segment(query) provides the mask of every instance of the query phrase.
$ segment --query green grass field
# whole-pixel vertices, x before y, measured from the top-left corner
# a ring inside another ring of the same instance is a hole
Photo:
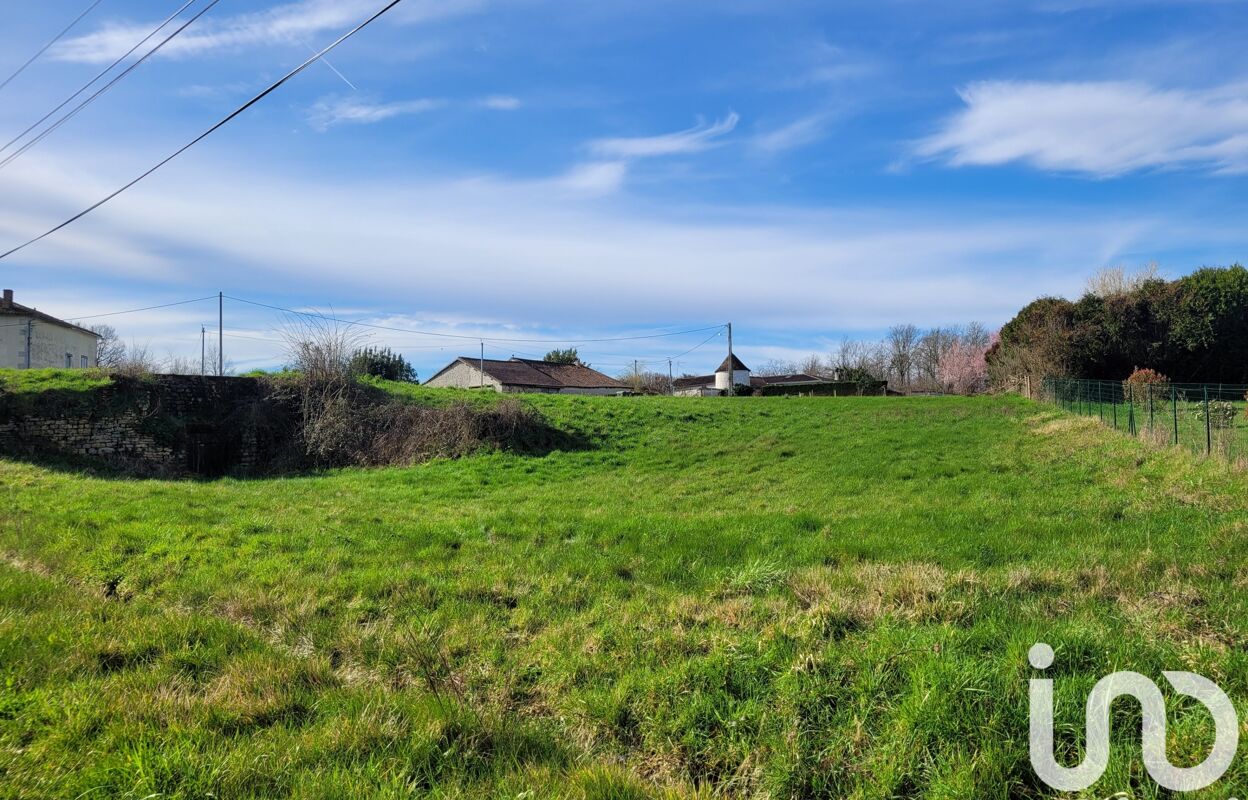
[[[593,448],[538,457],[495,453],[400,468],[277,479],[170,482],[96,477],[0,459],[0,796],[17,798],[384,797],[751,798],[1044,797],[1027,757],[1027,649],[1038,640],[1054,644],[1060,739],[1073,763],[1090,685],[1110,670],[1194,670],[1218,682],[1248,716],[1248,479],[1225,465],[1143,445],[1085,418],[1015,398],[529,398],[552,423],[590,438]],[[1139,759],[1137,709],[1116,704],[1113,764],[1088,796],[1160,797]],[[1191,765],[1205,757],[1213,727],[1198,706],[1172,705],[1170,761]],[[1197,797],[1222,798],[1248,787],[1248,761],[1239,760],[1223,781]],[[408,388],[415,401],[451,395]]]

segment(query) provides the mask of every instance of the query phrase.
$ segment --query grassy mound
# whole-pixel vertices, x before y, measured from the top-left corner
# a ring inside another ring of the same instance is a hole
[[[1086,693],[1105,672],[1189,669],[1214,679],[1237,701],[1248,698],[1246,642],[1248,496],[1242,474],[1171,451],[1151,451],[1094,423],[1018,399],[771,398],[718,399],[526,397],[548,422],[595,445],[536,456],[498,451],[400,469],[346,470],[296,478],[198,483],[93,479],[0,460],[0,670],[0,796],[343,797],[910,797],[1049,796],[1027,764],[1027,649],[1038,640],[1055,646],[1060,742],[1074,761]],[[1115,706],[1115,760],[1094,793],[1156,796],[1139,760],[1137,710]],[[1192,765],[1207,753],[1213,727],[1197,708],[1175,707],[1170,760]],[[460,393],[384,385],[396,394],[454,403]],[[1248,769],[1238,762],[1222,788],[1244,786]],[[496,396],[461,393],[488,405]]]

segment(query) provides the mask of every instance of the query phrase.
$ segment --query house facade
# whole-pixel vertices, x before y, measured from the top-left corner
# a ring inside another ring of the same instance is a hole
[[[100,337],[93,332],[16,302],[12,290],[6,289],[0,299],[0,368],[26,369],[33,368],[85,368],[97,366],[97,344]]]
[[[518,358],[503,360],[460,357],[429,378],[423,385],[437,388],[488,389],[503,393],[549,393],[595,395],[616,395],[630,391],[628,386],[606,375],[581,364],[566,364]]]

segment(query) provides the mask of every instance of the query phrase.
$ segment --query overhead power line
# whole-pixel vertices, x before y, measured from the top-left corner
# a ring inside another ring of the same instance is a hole
[[[110,64],[58,105],[49,111],[45,115],[9,141],[0,148],[1,154],[75,99],[110,72],[168,25],[197,0],[187,0],[184,4],[126,52]]]
[[[167,308],[177,306],[217,299],[217,295],[174,302],[141,308],[68,318],[72,321],[78,321],[136,313]]]
[[[4,89],[11,82],[20,75],[49,49],[59,41],[84,18],[102,2],[102,0],[96,0],[92,3],[50,41],[41,48],[15,71],[0,83],[0,90]]]
[[[140,182],[259,102],[344,42],[371,24],[399,4],[403,0],[391,0],[377,12],[324,48],[189,142],[131,181],[94,204],[38,236],[1,254],[0,261],[57,232],[89,214]]]
[[[725,328],[723,324],[675,332],[628,336],[596,338],[534,338],[500,337],[460,334],[454,334],[374,324],[342,319],[328,315],[291,309],[230,296],[225,297],[230,300],[277,311],[316,318],[331,322],[373,329],[427,336],[478,342],[500,342],[566,344],[595,343],[652,339],[679,336],[713,330],[719,331]]]
[[[42,141],[112,88],[155,54],[215,6],[221,0],[212,0],[208,4],[172,32],[151,49],[99,89],[23,145],[0,162],[0,170],[11,163]]]

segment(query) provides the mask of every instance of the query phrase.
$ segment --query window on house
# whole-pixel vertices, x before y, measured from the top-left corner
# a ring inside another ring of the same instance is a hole
[[[73,368],[73,357],[72,353],[65,353],[65,368]]]
[[[80,358],[80,367],[86,369],[89,365],[89,360],[87,355],[81,355]]]

